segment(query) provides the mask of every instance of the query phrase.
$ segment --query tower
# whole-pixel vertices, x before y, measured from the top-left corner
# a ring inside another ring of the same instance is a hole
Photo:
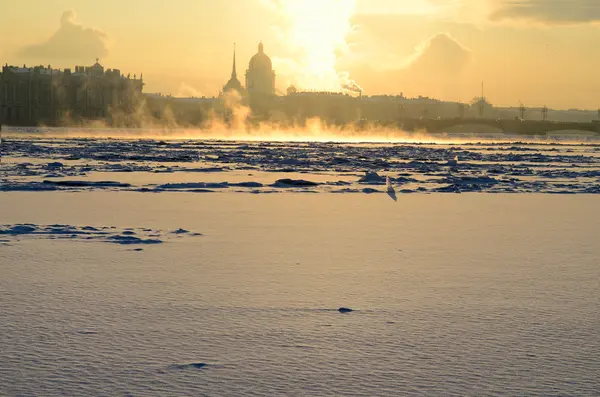
[[[481,89],[481,95],[480,99],[478,103],[478,109],[479,117],[483,119],[484,113],[486,100],[484,94],[484,83],[482,80]]]
[[[548,117],[548,110],[547,106],[544,106],[541,111],[542,115],[542,119],[543,121],[547,121]]]
[[[236,62],[236,51],[235,44],[234,42],[233,60],[232,71],[231,76],[229,80],[223,88],[223,94],[230,93],[233,91],[235,91],[242,96],[245,96],[246,92],[237,77]]]

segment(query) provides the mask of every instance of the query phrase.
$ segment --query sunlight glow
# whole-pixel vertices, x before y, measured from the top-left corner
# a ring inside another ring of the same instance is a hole
[[[287,58],[275,58],[276,66],[279,70],[279,74],[288,78],[290,84],[296,85],[299,89],[335,91],[352,90],[358,91],[359,87],[348,78],[347,74],[339,72],[336,68],[338,55],[348,50],[346,37],[352,30],[351,17],[356,13],[356,0],[279,0],[274,2],[283,18],[283,23],[279,31],[281,38],[290,48],[291,56]]]
[[[442,7],[455,3],[452,1],[442,3],[429,0],[403,0],[385,1],[359,0],[358,3],[357,12],[363,14],[372,14],[387,15],[391,14],[412,15],[430,15],[438,13]]]

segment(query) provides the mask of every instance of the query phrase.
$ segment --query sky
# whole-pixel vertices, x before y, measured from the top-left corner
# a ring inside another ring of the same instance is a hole
[[[600,0],[169,0],[0,0],[3,4],[0,19],[0,63],[15,65],[50,65],[54,68],[92,65],[98,57],[105,68],[116,68],[127,74],[144,76],[146,92],[158,92],[180,96],[216,96],[230,77],[233,47],[236,42],[238,75],[242,81],[249,60],[261,40],[275,68],[277,90],[283,94],[291,84],[300,89],[323,90],[362,89],[367,96],[381,94],[434,97],[442,100],[467,102],[481,93],[482,81],[486,98],[496,106],[545,106],[563,109],[598,109],[600,105],[600,54],[596,43],[600,42]]]

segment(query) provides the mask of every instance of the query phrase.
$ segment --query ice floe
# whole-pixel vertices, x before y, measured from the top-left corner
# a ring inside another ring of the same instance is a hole
[[[554,193],[565,192],[595,194],[600,190],[600,141],[572,143],[538,142],[473,142],[461,144],[424,144],[412,143],[376,144],[262,142],[204,141],[189,140],[175,141],[96,139],[66,139],[10,137],[4,143],[4,155],[0,176],[0,191],[54,191],[121,190],[140,192],[249,193],[317,192],[322,193],[381,193],[375,186],[386,185],[387,178],[402,192],[428,193],[445,192],[532,193]]]
[[[51,225],[21,224],[0,224],[0,235],[10,239],[6,241],[17,241],[28,238],[49,239],[63,239],[101,242],[122,245],[150,245],[161,244],[175,238],[192,237],[201,236],[200,233],[191,232],[181,228],[170,232],[145,228],[120,228],[108,226],[95,227],[93,226],[78,226],[57,224]]]

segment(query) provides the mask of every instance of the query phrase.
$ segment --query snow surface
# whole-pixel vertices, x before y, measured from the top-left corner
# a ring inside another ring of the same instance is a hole
[[[200,195],[164,190],[157,195],[112,188],[59,188],[52,191],[0,192],[0,275],[0,394],[4,396],[375,396],[598,396],[600,357],[598,288],[600,248],[596,240],[600,230],[596,195],[502,194],[398,194],[396,202],[381,194],[297,194],[294,187],[283,194],[231,194],[231,188]],[[164,240],[139,250],[106,241],[113,236],[134,236]],[[489,178],[467,184],[494,185]]]

